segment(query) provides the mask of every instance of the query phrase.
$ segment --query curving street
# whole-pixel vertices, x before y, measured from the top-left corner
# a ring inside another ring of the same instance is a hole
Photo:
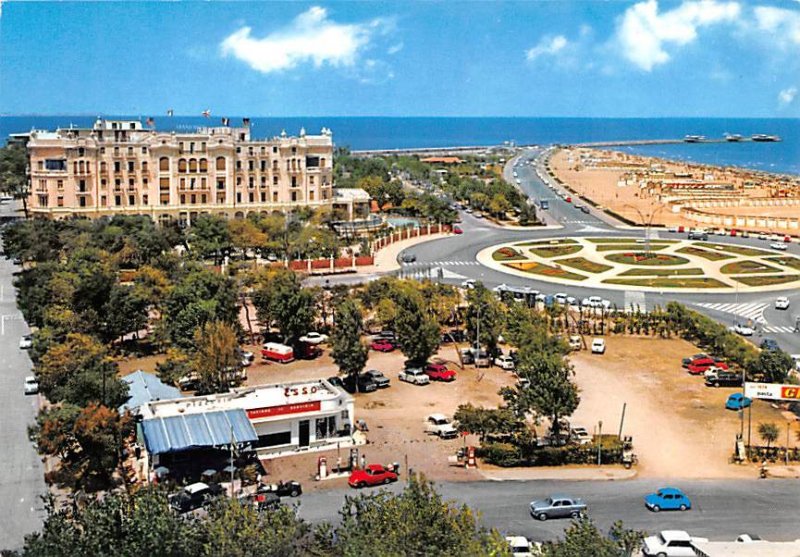
[[[450,284],[460,284],[467,279],[481,280],[489,288],[502,284],[513,286],[528,286],[548,294],[562,291],[579,299],[591,296],[601,296],[621,308],[634,304],[646,309],[675,300],[728,325],[749,320],[759,321],[760,325],[752,340],[757,344],[764,338],[774,338],[783,350],[791,354],[800,354],[800,333],[793,333],[796,315],[800,315],[800,289],[763,292],[691,293],[672,291],[638,291],[633,287],[623,290],[572,285],[562,286],[534,278],[518,277],[483,266],[475,259],[481,250],[502,243],[558,237],[632,237],[644,239],[645,229],[622,225],[607,215],[587,205],[589,212],[584,213],[550,189],[537,174],[546,175],[542,161],[545,151],[540,148],[528,149],[505,167],[506,180],[513,182],[519,178],[519,187],[534,201],[548,200],[550,209],[541,212],[548,226],[516,230],[499,226],[488,220],[476,218],[471,214],[461,211],[463,234],[420,244],[404,251],[414,253],[417,262],[402,266],[401,276],[424,278],[430,275]],[[724,243],[768,249],[768,242],[752,237],[724,237]],[[686,239],[686,234],[672,233],[660,228],[653,228],[650,234],[651,238]],[[776,310],[773,303],[778,296],[788,296],[791,304],[789,310]],[[800,246],[792,242],[785,253],[800,256]]]

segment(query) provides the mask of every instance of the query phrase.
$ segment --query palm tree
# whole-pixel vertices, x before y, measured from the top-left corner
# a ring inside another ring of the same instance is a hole
[[[770,448],[771,443],[775,442],[778,438],[779,434],[778,426],[774,423],[770,422],[771,423],[763,423],[759,424],[758,431],[759,435],[767,444],[767,448]]]

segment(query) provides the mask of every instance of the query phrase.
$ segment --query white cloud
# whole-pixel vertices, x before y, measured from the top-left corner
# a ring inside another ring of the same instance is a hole
[[[758,30],[763,32],[772,34],[771,39],[782,46],[789,44],[800,45],[800,12],[794,10],[765,6],[759,6],[753,9]]]
[[[567,39],[562,35],[558,35],[553,37],[549,36],[543,37],[536,46],[529,49],[525,52],[527,61],[533,61],[543,55],[554,55],[563,50],[568,44]]]
[[[397,53],[401,51],[404,47],[404,44],[405,43],[401,42],[396,44],[389,47],[387,51],[387,54],[392,55]]]
[[[360,53],[366,48],[375,34],[383,33],[389,25],[385,20],[377,19],[360,23],[343,24],[330,20],[326,9],[321,7],[312,7],[295,18],[285,29],[273,32],[262,38],[252,37],[252,27],[244,26],[227,37],[220,45],[223,55],[231,55],[244,62],[257,71],[267,73],[295,68],[300,64],[311,62],[316,68],[326,64],[333,66],[355,66]]]
[[[780,91],[778,97],[779,103],[784,106],[791,104],[794,100],[798,92],[798,88],[794,86],[786,88]]]
[[[738,19],[741,9],[738,3],[713,0],[685,1],[674,9],[659,13],[658,0],[646,0],[628,8],[618,22],[615,38],[625,58],[643,70],[651,71],[654,66],[666,63],[670,58],[667,46],[684,46],[697,39],[699,28],[725,22],[733,22]]]

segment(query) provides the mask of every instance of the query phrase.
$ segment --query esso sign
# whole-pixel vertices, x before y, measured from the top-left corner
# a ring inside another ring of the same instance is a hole
[[[306,395],[318,393],[319,387],[316,385],[309,385],[311,386],[287,387],[284,390],[284,394],[287,398],[289,397]]]

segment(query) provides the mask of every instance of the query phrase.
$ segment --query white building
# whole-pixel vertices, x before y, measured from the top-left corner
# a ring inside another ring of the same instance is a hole
[[[140,406],[142,438],[151,459],[151,468],[191,458],[191,453],[225,450],[232,442],[241,449],[254,449],[259,457],[291,454],[301,451],[346,447],[353,445],[354,401],[349,394],[324,380],[316,380],[236,389],[228,393],[155,401]]]

